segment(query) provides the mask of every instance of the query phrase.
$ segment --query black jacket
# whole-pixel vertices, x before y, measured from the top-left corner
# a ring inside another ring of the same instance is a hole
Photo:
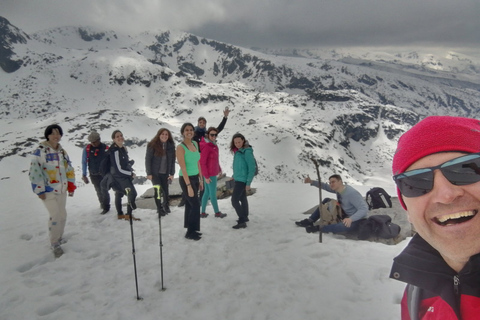
[[[202,137],[205,137],[206,131],[206,129],[202,129],[198,127],[195,127],[194,135],[193,140],[196,141],[199,146]],[[228,118],[224,117],[223,118],[220,124],[216,127],[218,135],[222,130],[223,130]]]
[[[128,153],[125,147],[120,148],[114,143],[109,150],[110,156],[110,172],[114,178],[125,178],[133,176],[133,170],[129,160]]]
[[[145,162],[146,174],[151,175],[158,174],[160,169],[161,161],[161,157],[154,155],[154,148],[147,147]],[[173,176],[175,173],[175,144],[167,140],[165,153],[167,160],[167,174]]]
[[[480,254],[473,255],[463,269],[458,273],[448,266],[437,250],[416,234],[401,254],[395,258],[391,271],[390,277],[408,284],[402,302],[402,319],[422,319],[424,316],[430,320],[435,313],[438,319],[476,319],[480,311]]]

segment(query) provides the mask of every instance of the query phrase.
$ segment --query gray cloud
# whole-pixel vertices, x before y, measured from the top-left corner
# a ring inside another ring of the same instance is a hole
[[[243,46],[274,46],[278,47],[301,46],[392,46],[420,45],[478,47],[480,43],[480,20],[477,16],[480,12],[480,2],[476,0],[382,0],[275,0],[206,0],[202,1],[194,0],[87,0],[81,1],[65,0],[60,3],[55,0],[32,1],[28,0],[3,0],[0,6],[0,14],[9,19],[11,23],[29,33],[56,26],[75,25],[89,26],[133,34],[148,30],[164,30],[171,29],[188,31],[201,36]]]

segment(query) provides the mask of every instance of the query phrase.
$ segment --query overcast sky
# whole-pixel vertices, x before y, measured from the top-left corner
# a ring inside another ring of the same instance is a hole
[[[182,30],[204,37],[246,47],[283,47],[352,46],[418,46],[463,47],[478,48],[480,44],[480,0],[474,0],[254,0],[69,0],[0,0],[0,15],[6,18],[14,25],[28,33],[59,26],[90,26],[133,35],[139,32],[150,30]]]

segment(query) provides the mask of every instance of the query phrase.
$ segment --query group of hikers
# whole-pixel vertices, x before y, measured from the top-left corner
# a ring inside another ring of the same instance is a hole
[[[200,219],[209,216],[206,212],[209,200],[214,210],[214,217],[223,218],[227,215],[219,210],[217,198],[217,180],[223,173],[220,165],[217,141],[218,134],[223,130],[230,111],[227,107],[223,112],[223,119],[218,127],[206,127],[207,122],[204,117],[199,117],[197,127],[190,123],[184,123],[180,130],[183,141],[176,147],[170,130],[162,127],[147,145],[145,159],[146,176],[153,184],[155,202],[159,218],[170,213],[169,198],[169,186],[174,179],[176,162],[179,166],[179,183],[182,190],[182,202],[184,202],[184,226],[187,230],[185,237],[191,240],[201,240]],[[133,168],[134,161],[129,158],[123,134],[120,130],[114,130],[111,136],[113,143],[109,146],[102,142],[98,131],[92,131],[88,137],[89,144],[82,151],[82,179],[85,184],[93,183],[102,210],[101,215],[110,211],[110,188],[115,192],[115,205],[118,219],[133,220],[141,220],[133,216],[132,211],[136,209],[136,200],[137,194],[133,181],[135,174]],[[59,257],[64,253],[61,245],[66,241],[62,238],[66,220],[66,195],[73,196],[75,189],[75,175],[70,158],[59,142],[63,135],[63,130],[58,124],[47,126],[44,133],[45,139],[33,153],[29,175],[33,190],[43,202],[49,214],[49,232],[51,247],[55,256]],[[246,228],[249,220],[249,209],[247,195],[255,174],[256,166],[252,148],[241,133],[237,133],[232,136],[229,148],[233,155],[233,176],[234,184],[231,201],[238,216],[237,224],[232,227],[238,229]],[[126,214],[123,209],[122,200],[125,195],[127,198]]]
[[[401,254],[394,259],[390,277],[407,283],[401,304],[402,319],[478,319],[480,303],[480,205],[480,120],[448,116],[431,116],[422,120],[401,136],[393,159],[392,170],[399,200],[416,232]],[[190,123],[185,123],[180,130],[184,141],[176,147],[176,158],[180,168],[180,184],[184,193],[186,239],[200,240],[200,219],[210,198],[217,218],[226,216],[218,208],[213,190],[217,176],[221,171],[218,162],[218,150],[216,138],[221,129],[213,127],[203,130],[204,134],[198,142],[195,137],[196,128]],[[34,152],[29,175],[33,190],[43,202],[50,215],[49,236],[55,256],[62,255],[62,236],[66,218],[65,206],[67,194],[73,196],[75,188],[75,175],[68,155],[59,143],[63,133],[59,125],[50,125],[45,130],[45,139]],[[125,195],[129,197],[128,216],[135,207],[135,189],[132,183],[133,173],[121,132],[117,130],[112,135],[113,143],[109,150],[105,147],[96,154],[100,141],[99,136],[93,133],[89,137],[91,145],[86,158],[99,156],[100,152],[109,153],[111,163],[110,172],[111,178],[97,176],[90,171],[90,179],[95,186],[105,214],[109,209],[103,186],[115,183],[119,186],[118,197]],[[233,168],[235,183],[232,202],[239,218],[234,228],[245,228],[248,220],[248,203],[245,196],[254,176],[255,162],[252,150],[243,136],[237,133],[231,138],[230,149],[234,154]],[[304,182],[336,194],[344,215],[339,223],[321,226],[322,231],[335,233],[353,230],[366,215],[369,207],[358,192],[344,183],[339,175],[331,175],[327,184],[305,178]],[[160,185],[156,192],[164,192],[164,199],[168,199],[168,185],[175,173],[172,167],[174,145],[169,131],[161,129],[147,147],[147,175],[154,185]],[[297,221],[298,225],[310,227],[318,217],[318,210],[308,219]],[[158,214],[169,213],[168,202],[157,202]],[[201,203],[197,193],[205,188]],[[121,211],[116,208],[120,218],[125,218]],[[84,182],[88,181],[84,168]]]

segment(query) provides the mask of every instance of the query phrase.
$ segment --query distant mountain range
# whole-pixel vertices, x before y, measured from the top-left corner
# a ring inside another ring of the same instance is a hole
[[[134,36],[86,27],[66,27],[51,29],[28,35],[0,16],[0,111],[2,127],[0,131],[0,158],[28,154],[41,138],[44,126],[56,121],[67,129],[63,142],[77,147],[74,152],[79,154],[91,129],[99,130],[107,141],[113,128],[120,128],[128,139],[141,171],[145,145],[161,126],[170,128],[179,142],[179,128],[184,121],[196,124],[198,116],[206,116],[209,126],[220,123],[223,108],[230,107],[231,113],[219,143],[225,152],[221,162],[224,167],[230,167],[231,156],[226,150],[232,133],[243,132],[253,145],[260,168],[259,178],[266,181],[296,181],[306,172],[312,172],[311,156],[320,159],[322,174],[341,173],[348,182],[368,183],[380,177],[389,176],[390,163],[398,137],[421,118],[430,115],[451,115],[478,117],[480,97],[480,64],[477,58],[449,51],[431,53],[408,50],[386,52],[342,49],[246,49],[182,32],[166,31],[149,31]]]

